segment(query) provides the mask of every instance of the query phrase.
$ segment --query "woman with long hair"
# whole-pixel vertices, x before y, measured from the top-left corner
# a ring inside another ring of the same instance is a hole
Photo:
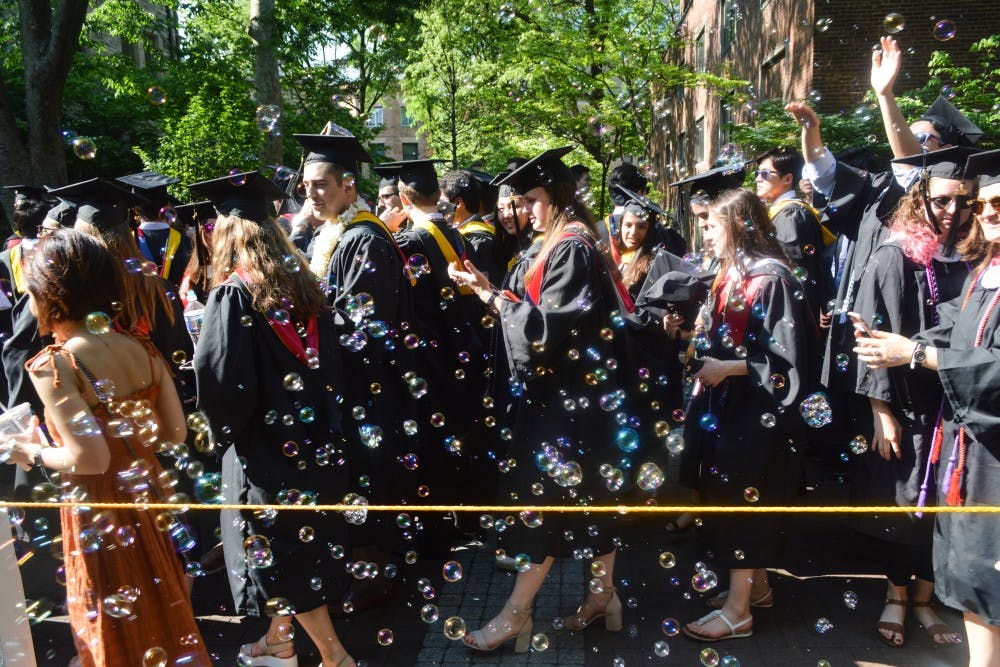
[[[467,285],[498,315],[512,375],[511,386],[525,409],[518,409],[506,459],[517,461],[499,481],[502,499],[572,505],[613,503],[624,473],[617,467],[623,457],[630,460],[643,440],[632,420],[638,421],[630,403],[634,381],[617,363],[627,342],[623,318],[628,296],[597,247],[593,219],[576,197],[573,175],[559,158],[571,149],[550,150],[522,165],[503,180],[522,195],[521,215],[546,238],[525,273],[523,293],[497,290],[470,262],[449,267],[449,273],[459,285]],[[517,522],[499,534],[501,547],[509,554],[519,554],[518,576],[504,608],[481,629],[467,634],[463,641],[472,649],[489,652],[516,637],[515,652],[527,652],[532,628],[531,605],[555,558],[575,553],[594,553],[588,594],[576,613],[563,619],[565,629],[579,631],[601,618],[609,631],[621,630],[622,606],[614,587],[615,519],[607,514],[586,517],[579,513],[521,513]]]
[[[198,405],[225,453],[222,460],[223,492],[229,503],[297,505],[340,502],[348,492],[348,468],[343,464],[339,396],[345,387],[333,314],[306,263],[273,218],[272,202],[283,194],[257,171],[191,185],[191,190],[212,200],[218,211],[213,240],[213,287],[207,298],[194,364],[198,385]],[[340,599],[341,585],[333,552],[349,551],[344,518],[303,512],[224,512],[222,523],[224,551],[237,613],[271,617],[269,628],[261,639],[240,649],[239,665],[297,666],[292,617],[299,622],[318,649],[326,667],[345,667],[355,664],[336,635],[326,602]]]
[[[812,385],[816,330],[799,282],[794,276],[776,238],[765,205],[749,190],[738,189],[726,191],[710,205],[706,234],[722,264],[696,328],[694,343],[698,353],[692,402],[688,411],[680,481],[701,491],[701,500],[710,505],[756,503],[780,505],[789,503],[797,490],[797,452],[807,427],[798,410]],[[707,642],[753,635],[751,604],[770,607],[773,602],[765,568],[774,565],[778,555],[780,527],[779,516],[755,516],[753,522],[737,515],[714,515],[704,519],[704,530],[720,566],[729,568],[729,589],[708,600],[717,610],[685,626],[687,636]]]
[[[859,334],[854,352],[870,368],[912,368],[910,372],[935,371],[945,392],[922,480],[917,506],[933,503],[952,507],[1000,505],[1000,414],[998,396],[1000,389],[1000,255],[1000,150],[969,156],[965,169],[965,179],[978,177],[978,195],[969,203],[976,217],[967,239],[959,245],[964,257],[975,264],[958,297],[938,307],[939,324],[910,337],[884,331]],[[1000,587],[996,583],[996,545],[1000,539],[1000,522],[993,513],[938,513],[933,536],[934,589],[942,603],[963,612],[971,667],[994,667],[1000,663]],[[961,206],[968,195],[955,194],[948,208]]]
[[[179,296],[185,307],[190,302],[189,295],[192,291],[197,300],[203,303],[211,287],[213,275],[212,266],[212,236],[217,215],[210,201],[178,206],[175,209],[177,216],[193,233],[193,249],[179,286]]]
[[[879,330],[910,336],[938,324],[938,306],[958,296],[970,268],[953,249],[953,240],[966,234],[970,213],[960,205],[962,194],[972,195],[976,183],[962,179],[966,155],[959,147],[914,157],[917,164],[923,164],[924,179],[899,200],[886,240],[873,252],[862,276],[854,308],[864,321]],[[871,403],[872,423],[860,418],[852,431],[871,438],[870,451],[862,450],[860,440],[855,446],[854,493],[859,504],[912,506],[916,505],[944,391],[935,374],[924,369],[872,368],[862,362],[857,367],[856,392]],[[896,648],[905,644],[905,610],[909,605],[935,645],[960,641],[930,607],[934,576],[931,559],[932,521],[907,514],[859,518],[858,530],[871,537],[871,550],[881,562],[888,580],[884,608],[877,626],[879,640]],[[912,598],[907,592],[912,579],[914,587]]]
[[[624,208],[620,224],[613,238],[621,258],[619,267],[623,282],[634,300],[637,297],[648,274],[658,240],[655,232],[656,220],[656,213],[635,202],[630,202]]]
[[[117,260],[96,239],[72,230],[60,230],[42,240],[31,259],[26,276],[30,305],[42,335],[52,335],[54,341],[26,365],[45,410],[45,424],[56,446],[50,446],[38,429],[17,438],[9,462],[58,471],[73,500],[108,503],[164,502],[171,491],[161,486],[165,473],[154,452],[185,440],[185,418],[167,366],[153,347],[111,327],[112,303],[123,301],[123,274]],[[84,667],[122,666],[166,662],[207,667],[212,664],[194,619],[183,570],[170,537],[184,537],[186,529],[172,513],[144,511],[138,505],[133,509],[90,510],[82,507],[61,508],[62,536],[69,616],[80,663]],[[182,540],[175,547],[182,551],[191,547]]]

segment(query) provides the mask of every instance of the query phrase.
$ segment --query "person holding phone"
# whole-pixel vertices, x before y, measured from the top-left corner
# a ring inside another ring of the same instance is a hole
[[[965,166],[966,179],[978,175],[979,195],[970,195],[970,207],[977,217],[967,239],[959,245],[964,257],[975,265],[957,297],[937,308],[938,324],[909,337],[886,331],[874,331],[872,336],[858,336],[854,350],[859,361],[874,369],[898,369],[912,373],[934,372],[944,389],[940,412],[933,417],[935,435],[929,449],[927,467],[921,471],[916,505],[934,504],[971,507],[1000,505],[1000,369],[1000,233],[1000,150],[971,156]],[[963,611],[971,667],[1000,664],[1000,585],[995,567],[997,545],[1000,541],[1000,519],[994,514],[965,513],[937,514],[933,538],[934,591],[943,604]]]
[[[871,328],[910,336],[937,323],[939,305],[958,296],[969,269],[954,249],[955,240],[966,233],[970,217],[965,198],[975,191],[975,183],[963,180],[964,163],[971,149],[955,147],[896,161],[923,165],[922,181],[901,198],[885,241],[873,252],[861,278],[852,319],[858,329],[858,321],[871,323]],[[934,431],[934,420],[942,400],[942,387],[933,374],[917,368],[873,368],[861,361],[857,368],[855,391],[871,403],[873,430],[864,422],[853,425],[856,435],[870,442],[870,450],[859,454],[861,445],[854,452],[854,495],[859,504],[915,506]],[[961,641],[929,607],[934,580],[931,559],[932,520],[899,514],[860,517],[857,530],[871,537],[872,551],[881,563],[888,581],[885,606],[877,625],[878,638],[889,646],[900,647],[905,644],[904,619],[908,605],[935,645]],[[907,593],[912,579],[912,599]]]

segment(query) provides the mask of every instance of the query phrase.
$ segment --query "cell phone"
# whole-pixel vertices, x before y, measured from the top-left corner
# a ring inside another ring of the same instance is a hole
[[[848,312],[847,315],[851,320],[856,330],[862,331],[867,337],[874,337],[871,327],[866,323],[861,315],[855,312]]]

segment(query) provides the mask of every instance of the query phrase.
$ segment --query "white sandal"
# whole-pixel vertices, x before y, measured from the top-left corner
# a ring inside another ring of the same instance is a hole
[[[480,652],[493,652],[511,639],[515,639],[515,653],[526,653],[529,649],[532,636],[533,620],[531,615],[532,609],[519,609],[506,602],[505,607],[510,610],[515,617],[524,617],[521,627],[515,635],[500,638],[494,645],[490,646],[486,639],[483,629],[476,630],[466,635],[462,641],[467,647]],[[476,643],[470,643],[470,639]]]
[[[729,639],[749,637],[753,635],[753,628],[751,624],[749,629],[743,632],[738,632],[737,629],[752,623],[753,618],[752,615],[736,623],[732,622],[725,614],[722,610],[717,610],[705,615],[693,623],[702,627],[715,618],[720,618],[729,627],[730,633],[720,636],[711,636],[702,634],[689,628],[689,624],[684,626],[683,630],[686,635],[696,640],[704,642],[712,642],[725,640]]]
[[[275,656],[274,653],[284,651],[289,647],[294,651],[294,641],[289,640],[268,644],[266,633],[256,642],[242,645],[240,648],[237,663],[241,667],[298,667],[297,654],[283,658]],[[259,655],[253,656],[254,648],[258,651]]]

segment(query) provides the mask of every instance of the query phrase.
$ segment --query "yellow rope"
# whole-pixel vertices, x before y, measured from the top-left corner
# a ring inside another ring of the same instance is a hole
[[[829,514],[846,513],[850,514],[947,513],[1000,513],[1000,506],[937,506],[925,507],[877,506],[771,506],[750,504],[737,506],[705,506],[693,505],[624,506],[494,505],[358,505],[340,504],[310,505],[143,503],[26,502],[0,501],[0,508],[17,508],[34,509],[59,507],[101,509],[198,510],[277,511],[326,511],[337,512],[365,510],[376,512],[448,512],[452,511],[494,513],[533,512],[578,513],[670,514],[687,512],[699,514],[722,513],[768,513],[797,514],[812,513]]]

